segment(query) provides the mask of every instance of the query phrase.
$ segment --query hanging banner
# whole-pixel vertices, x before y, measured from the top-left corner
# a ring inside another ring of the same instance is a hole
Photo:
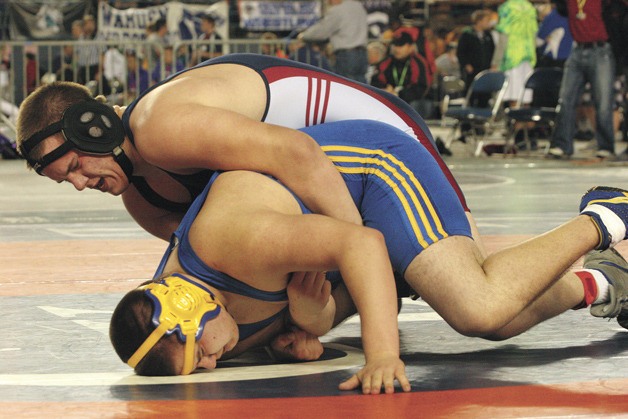
[[[98,38],[105,40],[140,40],[146,38],[148,26],[161,18],[166,18],[169,41],[196,39],[201,32],[200,27],[201,17],[206,14],[212,15],[216,21],[215,30],[223,39],[228,39],[229,35],[228,18],[228,4],[225,0],[208,5],[192,5],[175,2],[169,2],[163,5],[140,8],[117,9],[104,2],[100,2],[98,8]]]
[[[361,0],[367,12],[367,20],[369,31],[369,38],[380,38],[384,31],[389,28],[389,16],[392,10],[392,0]]]
[[[304,0],[288,1],[260,0],[239,0],[238,2],[240,21],[240,27],[247,30],[256,31],[290,31],[298,29],[304,29],[313,24],[322,17],[321,6],[321,2],[317,0],[311,1]]]
[[[238,4],[241,28],[252,31],[301,31],[315,23],[323,16],[322,9],[322,1],[318,0],[308,1],[256,0],[239,0]],[[369,37],[377,38],[388,26],[389,21],[388,14],[392,7],[392,0],[362,0],[368,15]]]
[[[11,40],[21,41],[28,40],[62,40],[71,38],[71,25],[74,20],[81,20],[85,14],[95,14],[92,0],[71,0],[54,2],[47,0],[10,0],[7,8],[9,27],[9,35]]]

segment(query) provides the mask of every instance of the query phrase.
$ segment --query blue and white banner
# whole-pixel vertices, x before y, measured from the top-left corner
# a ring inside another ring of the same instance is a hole
[[[238,3],[241,28],[252,31],[298,31],[303,30],[315,23],[323,16],[322,6],[323,0],[299,0],[293,1],[271,0],[239,0]],[[369,36],[377,39],[388,26],[388,14],[392,7],[392,0],[361,0],[368,14]]]
[[[369,30],[369,38],[379,38],[389,26],[389,15],[392,9],[392,0],[361,0],[367,12],[367,19]]]
[[[266,0],[239,0],[238,2],[240,21],[240,27],[247,30],[256,31],[291,31],[297,29],[304,29],[313,24],[322,17],[322,12],[321,2],[317,0],[304,0],[288,1]]]
[[[141,8],[117,9],[110,6],[104,2],[99,2],[98,17],[98,38],[105,40],[140,40],[146,37],[147,27],[160,18],[166,18],[168,30],[168,36],[171,41],[196,39],[201,32],[200,27],[201,17],[206,14],[212,15],[216,20],[215,31],[224,39],[229,39],[228,14],[228,1],[220,1],[209,5],[192,5],[176,2],[169,2],[163,5]]]

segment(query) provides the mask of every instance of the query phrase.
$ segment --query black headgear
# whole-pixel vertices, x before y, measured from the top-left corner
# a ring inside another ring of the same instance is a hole
[[[37,132],[21,143],[21,153],[40,176],[44,168],[65,154],[73,148],[86,153],[99,155],[106,154],[113,154],[114,158],[120,165],[130,182],[133,169],[132,164],[120,146],[123,142],[125,137],[124,128],[121,120],[112,108],[95,100],[88,100],[73,104],[65,110],[60,121],[56,122]],[[57,132],[61,132],[66,141],[58,147],[38,160],[30,159],[30,153],[39,143]]]

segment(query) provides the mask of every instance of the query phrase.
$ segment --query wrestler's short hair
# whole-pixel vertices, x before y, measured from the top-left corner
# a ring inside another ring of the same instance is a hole
[[[29,95],[21,104],[18,116],[16,129],[17,133],[16,140],[19,151],[21,148],[22,142],[31,137],[32,135],[50,125],[62,119],[63,114],[67,108],[76,103],[92,99],[91,91],[85,86],[74,82],[64,81],[59,81],[48,84],[44,84]],[[38,161],[42,156],[40,150],[42,146],[38,146],[31,151],[29,156],[31,161]]]
[[[115,309],[110,322],[109,334],[111,342],[116,352],[122,361],[126,363],[147,338],[156,328],[151,320],[154,308],[150,299],[143,290],[135,289],[125,295]],[[178,375],[179,371],[176,371],[171,355],[175,347],[180,347],[181,344],[174,334],[162,337],[138,364],[135,368],[135,372],[139,375],[152,376],[167,376]]]

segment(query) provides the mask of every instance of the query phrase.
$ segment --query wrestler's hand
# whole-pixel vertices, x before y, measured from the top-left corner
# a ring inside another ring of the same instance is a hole
[[[361,385],[363,394],[379,394],[383,386],[386,394],[390,394],[394,393],[394,381],[397,380],[401,386],[404,392],[410,391],[411,387],[405,373],[405,364],[395,355],[380,355],[371,358],[361,370],[350,378],[339,385],[339,390],[353,390],[357,388]]]
[[[275,337],[270,344],[271,348],[278,359],[296,360],[305,361],[311,361],[319,359],[324,351],[323,347],[317,336],[308,333],[298,328],[294,327],[292,331],[287,333],[281,334]]]
[[[319,316],[328,303],[331,293],[331,283],[325,279],[325,272],[294,272],[287,287],[287,291],[289,302],[291,315],[295,316],[314,317]]]

